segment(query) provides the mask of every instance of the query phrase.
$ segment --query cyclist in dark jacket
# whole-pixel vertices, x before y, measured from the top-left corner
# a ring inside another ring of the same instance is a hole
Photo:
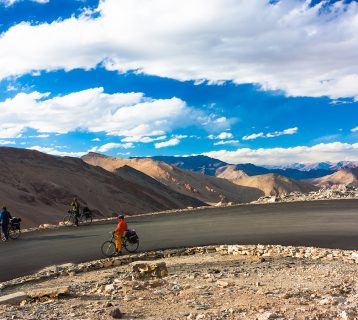
[[[8,230],[9,222],[12,217],[9,211],[7,211],[6,207],[3,207],[2,211],[0,213],[0,220],[2,224],[2,231],[4,235],[4,241],[7,241],[9,237]]]

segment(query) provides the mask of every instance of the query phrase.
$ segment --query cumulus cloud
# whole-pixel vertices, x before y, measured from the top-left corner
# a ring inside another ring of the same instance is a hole
[[[358,48],[358,6],[356,2],[337,1],[327,7],[325,0],[312,7],[310,1],[294,0],[269,1],[265,0],[194,0],[190,1],[174,0],[102,0],[92,16],[89,10],[83,15],[53,22],[33,25],[29,22],[24,22],[12,27],[0,36],[0,78],[43,70],[49,71],[61,69],[70,70],[78,68],[91,69],[100,64],[108,70],[123,72],[130,70],[163,77],[200,82],[207,79],[209,83],[220,83],[224,80],[231,80],[238,84],[247,83],[259,84],[264,90],[282,90],[293,96],[328,96],[332,98],[351,97],[358,99],[358,67],[356,55]],[[155,19],[147,12],[155,12]]]
[[[219,141],[214,143],[214,145],[235,145],[239,144],[239,140],[221,140]]]
[[[277,131],[264,134],[263,132],[251,134],[249,135],[243,136],[242,140],[253,140],[259,138],[271,138],[280,136],[285,135],[292,135],[297,133],[298,132],[298,128],[296,127],[292,128],[289,128],[282,131]]]
[[[173,138],[167,141],[156,143],[155,144],[155,148],[157,149],[167,147],[178,145],[180,143],[180,139],[177,138]]]
[[[344,161],[358,161],[358,143],[352,144],[337,142],[331,143],[321,143],[310,147],[308,146],[300,146],[288,148],[262,148],[256,149],[244,148],[240,148],[235,151],[222,150],[205,153],[203,154],[233,164],[244,163],[253,163],[259,165],[263,165],[286,164],[294,162],[303,163],[322,162],[329,161],[333,162]]]
[[[121,140],[123,142],[133,142],[150,143],[155,141],[164,140],[168,137],[165,135],[162,136],[157,137],[153,137],[143,136],[145,137],[139,136],[132,136],[126,137]]]
[[[15,96],[0,103],[0,119],[3,124],[0,129],[0,138],[13,138],[20,137],[27,127],[33,129],[40,133],[66,133],[78,130],[92,132],[105,132],[109,135],[122,136],[154,136],[163,135],[167,132],[182,126],[188,126],[195,123],[198,111],[187,106],[185,102],[178,98],[164,99],[151,99],[146,97],[141,93],[117,93],[109,94],[105,93],[103,88],[93,88],[87,90],[71,93],[67,95],[49,98],[49,93],[34,92],[30,93],[20,93]]]
[[[33,146],[29,148],[26,149],[35,150],[36,150],[40,152],[49,154],[57,156],[62,156],[76,157],[80,157],[86,154],[88,152],[72,152],[62,151],[52,147],[45,147],[37,146]]]
[[[40,135],[30,136],[30,138],[47,138],[51,136],[48,134],[38,134]]]
[[[15,3],[24,1],[26,0],[0,0],[0,5],[1,3],[3,4],[7,7],[14,5]],[[48,3],[51,0],[31,0],[29,1],[34,2],[42,4]]]
[[[0,140],[0,145],[12,145],[16,143],[14,141],[6,140]]]
[[[131,143],[123,143],[125,144],[117,143],[108,143],[99,147],[95,147],[91,149],[91,151],[96,152],[96,151],[101,152],[106,152],[112,149],[119,149],[119,148],[123,149],[127,149],[134,148],[134,145]]]
[[[232,139],[234,137],[232,133],[228,132],[224,132],[220,133],[220,134],[216,136],[212,134],[211,134],[207,137],[210,139],[219,139],[223,140],[228,139]]]

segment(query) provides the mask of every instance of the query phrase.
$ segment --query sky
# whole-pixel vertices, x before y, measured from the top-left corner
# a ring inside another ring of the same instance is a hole
[[[118,157],[203,154],[231,163],[253,163],[261,165],[331,161],[358,161],[358,1],[247,0],[0,0],[0,146],[27,148],[55,155],[79,157],[91,151]]]

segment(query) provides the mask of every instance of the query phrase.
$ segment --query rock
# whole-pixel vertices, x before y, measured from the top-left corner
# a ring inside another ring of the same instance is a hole
[[[262,314],[261,313],[258,317],[257,315],[257,320],[267,320],[276,319],[281,317],[281,315],[274,313],[270,312],[266,312]]]
[[[119,309],[120,308],[116,308],[112,309],[109,313],[109,315],[114,319],[120,319],[124,316],[123,315]]]
[[[104,293],[110,294],[111,293],[115,290],[114,284],[107,284],[109,285],[105,285],[104,289]]]
[[[168,271],[165,262],[149,262],[140,261],[132,263],[131,264],[131,269],[132,279],[143,280],[149,279],[153,279],[165,277],[168,275]]]
[[[69,292],[70,287],[68,286],[63,286],[63,287],[43,288],[34,289],[28,292],[27,293],[28,296],[32,298],[38,298],[45,297],[58,298],[59,296],[68,294]]]
[[[3,296],[0,297],[0,306],[1,304],[5,304],[14,305],[19,304],[24,300],[28,299],[28,295],[24,292],[20,292],[22,291],[11,294],[10,294]]]
[[[219,280],[215,283],[220,287],[225,288],[229,286],[229,283],[225,281],[221,280]]]

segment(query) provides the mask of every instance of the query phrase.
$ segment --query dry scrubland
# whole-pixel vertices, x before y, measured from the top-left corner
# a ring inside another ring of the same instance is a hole
[[[223,246],[161,251],[98,261],[76,265],[72,264],[47,268],[35,276],[3,284],[1,294],[17,293],[19,297],[13,301],[14,305],[0,305],[0,319],[164,319],[326,319],[358,319],[358,252],[347,251],[258,245],[260,246]],[[13,285],[21,280],[23,284]]]

